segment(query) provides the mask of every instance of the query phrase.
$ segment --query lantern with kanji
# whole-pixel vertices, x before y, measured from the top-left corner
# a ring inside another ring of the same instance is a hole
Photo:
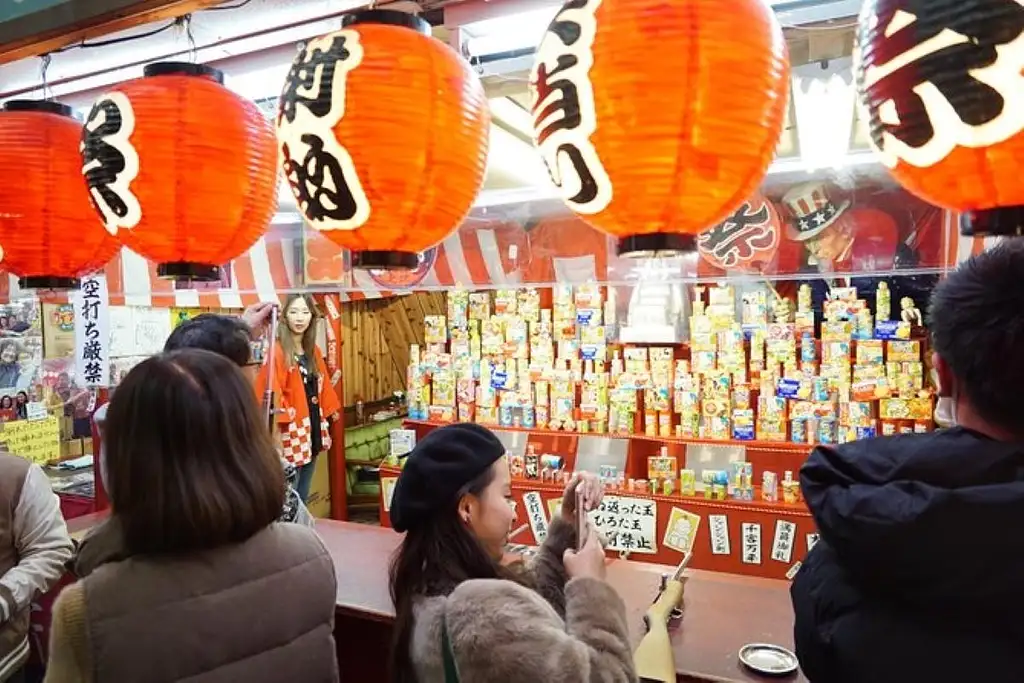
[[[71,107],[51,101],[13,100],[4,104],[0,119],[0,267],[20,277],[20,285],[27,288],[76,289],[80,278],[103,267],[118,252],[119,244],[105,230],[90,206],[88,190],[80,175],[81,161],[78,148],[83,126],[73,117]]]
[[[782,228],[781,220],[772,202],[759,193],[755,193],[752,197],[745,201],[726,219],[698,236],[698,250],[703,261],[717,269],[726,272],[766,272],[774,262],[781,242]]]
[[[763,0],[689,0],[683,3],[660,0],[569,0],[555,17],[539,46],[530,85],[535,142],[566,204],[597,229],[618,238],[619,255],[645,256],[695,251],[697,234],[725,219],[757,189],[773,157],[784,119],[789,91],[789,63],[783,34],[770,6]]]
[[[277,124],[283,170],[307,224],[338,244],[353,251],[353,267],[381,269],[418,267],[417,254],[438,243],[459,226],[479,191],[485,172],[490,117],[482,84],[470,65],[448,46],[430,37],[428,23],[415,16],[391,10],[369,10],[346,15],[339,31],[308,42],[295,59],[281,95]]]
[[[1024,61],[1024,4],[1019,0],[868,0],[863,6],[857,38],[857,80],[860,100],[867,112],[872,143],[883,162],[904,187],[928,202],[961,212],[961,232],[966,235],[1024,235]]]
[[[82,168],[94,205],[107,229],[129,248],[157,264],[158,275],[168,278],[212,281],[220,278],[220,267],[247,251],[265,232],[277,207],[277,150],[272,126],[255,104],[225,88],[222,72],[200,64],[167,62],[147,65],[143,78],[119,84],[98,99],[89,114],[82,140]]]

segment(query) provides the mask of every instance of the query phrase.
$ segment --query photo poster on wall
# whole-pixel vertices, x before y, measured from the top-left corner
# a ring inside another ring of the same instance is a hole
[[[523,499],[529,524],[537,544],[542,543],[546,538],[548,530],[548,522],[545,514],[544,505],[540,492],[524,492]]]
[[[627,553],[655,554],[657,550],[656,536],[657,520],[657,505],[653,500],[610,495],[606,495],[597,509],[588,514],[590,521],[604,536],[608,541],[607,549]]]

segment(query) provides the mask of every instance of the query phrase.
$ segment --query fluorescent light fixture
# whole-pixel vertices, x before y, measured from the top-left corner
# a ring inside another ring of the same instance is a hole
[[[466,38],[466,48],[472,57],[505,53],[534,48],[539,44],[544,32],[560,8],[559,3],[552,6],[465,24],[461,28]]]

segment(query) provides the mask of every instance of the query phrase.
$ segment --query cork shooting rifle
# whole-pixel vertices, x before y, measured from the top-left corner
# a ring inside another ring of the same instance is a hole
[[[669,620],[678,613],[683,598],[685,579],[683,573],[692,557],[691,553],[687,553],[672,575],[663,575],[659,594],[645,614],[644,620],[648,631],[634,651],[635,670],[641,683],[674,683],[677,679],[676,669],[669,631]]]

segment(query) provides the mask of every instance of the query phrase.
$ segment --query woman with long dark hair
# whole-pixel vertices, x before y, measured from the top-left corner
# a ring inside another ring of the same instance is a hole
[[[603,494],[599,481],[591,475],[576,476],[566,488],[560,512],[553,517],[548,533],[531,565],[504,563],[504,551],[514,516],[505,448],[492,432],[476,424],[454,424],[434,430],[418,443],[410,456],[395,488],[390,513],[395,530],[407,532],[390,568],[390,588],[396,611],[392,660],[393,683],[520,683],[527,680],[554,683],[597,681],[615,683],[635,680],[624,603],[605,579],[605,557],[597,532],[587,528],[584,545],[576,552],[576,533],[573,523],[578,498],[586,511],[597,507]]]
[[[341,409],[340,401],[329,376],[324,358],[316,343],[318,322],[321,317],[312,297],[305,294],[291,294],[282,309],[283,324],[278,327],[278,337],[273,358],[261,367],[256,381],[257,397],[263,397],[273,363],[273,390],[277,407],[275,422],[279,428],[283,457],[298,470],[296,488],[302,501],[308,502],[318,455],[330,447],[330,421],[336,418]]]
[[[332,560],[313,528],[279,522],[286,487],[280,462],[247,378],[231,359],[206,350],[188,349],[153,356],[132,369],[112,397],[105,425],[106,482],[112,511],[106,526],[106,556],[95,557],[90,575],[63,590],[55,604],[46,683],[170,683],[174,681],[244,681],[248,683],[337,683],[338,675],[333,625],[337,585]]]

